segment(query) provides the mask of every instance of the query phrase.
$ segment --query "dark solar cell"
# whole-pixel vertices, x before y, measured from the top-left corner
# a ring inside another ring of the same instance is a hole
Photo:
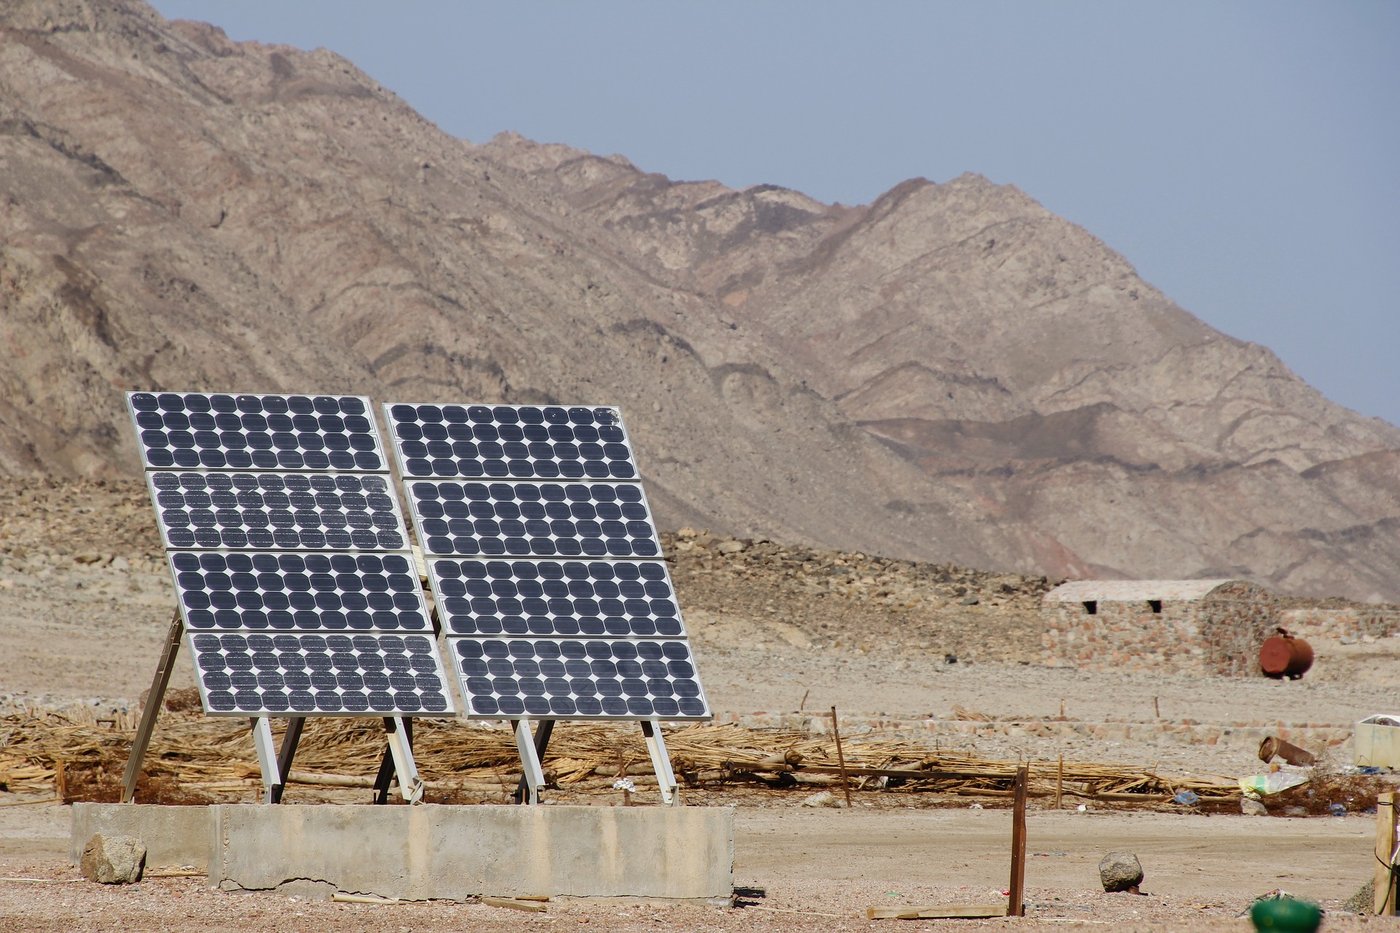
[[[409,479],[405,482],[424,552],[433,555],[538,557],[659,558],[659,542],[639,483],[579,483],[434,481]]]
[[[660,641],[607,639],[485,638],[456,637],[449,640],[467,701],[469,716],[478,718],[631,719],[707,719],[712,717],[693,665],[688,643],[681,640]]]
[[[686,635],[665,564],[659,561],[619,561],[483,560],[444,558],[429,562],[429,571],[442,623],[449,635],[628,637],[682,638]]]
[[[515,406],[408,404],[389,404],[384,407],[404,477],[611,480],[637,480],[637,473],[629,441],[616,408],[605,407]]]
[[[387,477],[373,474],[232,473],[151,471],[148,476],[165,545],[170,549],[229,548],[332,550],[407,550],[406,531]]]
[[[207,712],[242,716],[314,714],[321,715],[440,715],[452,712],[452,704],[438,659],[435,643],[430,635],[285,633],[281,634],[195,632],[188,636]],[[408,668],[389,677],[382,672],[402,661]]]
[[[431,631],[417,573],[406,554],[308,554],[295,553],[185,552],[169,554],[185,622],[189,630],[312,631],[330,632],[391,631]]]
[[[365,399],[353,396],[268,396],[186,393],[136,393],[127,396],[147,467],[161,469],[385,471],[388,467]]]

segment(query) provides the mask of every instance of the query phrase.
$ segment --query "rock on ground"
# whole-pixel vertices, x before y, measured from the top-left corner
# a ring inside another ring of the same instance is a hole
[[[1143,879],[1143,871],[1139,859],[1132,853],[1121,851],[1109,852],[1100,862],[1099,869],[1104,891],[1111,893],[1129,891],[1134,892]]]
[[[137,838],[125,835],[109,835],[98,833],[90,838],[84,848],[80,863],[80,869],[84,877],[89,880],[105,884],[123,884],[134,883],[142,879],[147,851],[145,845]]]

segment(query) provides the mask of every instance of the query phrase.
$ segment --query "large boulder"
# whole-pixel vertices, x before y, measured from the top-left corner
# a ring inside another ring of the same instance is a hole
[[[143,842],[137,838],[125,835],[108,835],[99,833],[92,836],[85,845],[80,862],[80,869],[84,877],[89,880],[105,884],[125,884],[138,882],[143,874],[147,851]]]

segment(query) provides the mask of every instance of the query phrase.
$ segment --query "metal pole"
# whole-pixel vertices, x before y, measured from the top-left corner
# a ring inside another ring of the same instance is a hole
[[[125,803],[133,802],[137,782],[144,757],[148,748],[178,652],[183,632],[183,621],[178,607],[174,612],[164,648],[142,711],[123,776],[123,789],[121,801]]]

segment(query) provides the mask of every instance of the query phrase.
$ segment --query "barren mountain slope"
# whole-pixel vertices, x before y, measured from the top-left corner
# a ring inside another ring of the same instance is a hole
[[[354,392],[386,400],[600,401],[623,406],[661,522],[1027,572],[1189,576],[1230,571],[1296,591],[1400,598],[1400,431],[1334,407],[1262,350],[1214,332],[1142,282],[1119,256],[1016,191],[969,176],[941,185],[909,181],[866,208],[827,206],[786,190],[672,182],[612,159],[505,136],[479,147],[446,136],[337,55],[228,41],[217,28],[165,21],[138,0],[19,2],[0,9],[0,399],[0,470],[68,475],[134,475],[135,459],[120,394],[126,388]]]

